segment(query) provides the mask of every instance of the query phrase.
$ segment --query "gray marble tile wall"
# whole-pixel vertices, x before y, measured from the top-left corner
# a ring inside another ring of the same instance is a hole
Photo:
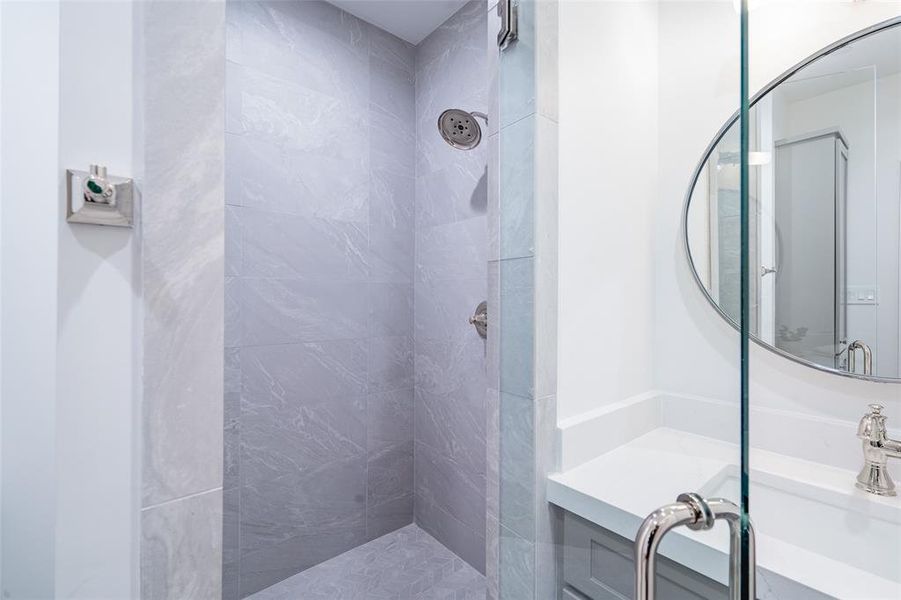
[[[414,192],[415,188],[414,47],[324,2],[228,2],[226,133],[226,315],[224,598],[240,598],[413,521],[414,276]]]
[[[223,360],[224,169],[225,5],[215,1],[152,1],[135,4],[136,138],[137,178],[141,192],[141,283],[143,299],[142,450],[142,485],[140,561],[140,596],[145,599],[189,598],[212,599],[221,597],[222,536]]]
[[[561,523],[560,511],[545,501],[545,479],[556,467],[555,441],[556,429],[557,197],[557,0],[520,0],[518,6],[519,38],[496,58],[499,62],[497,113],[498,131],[491,136],[491,159],[497,179],[491,181],[491,245],[489,287],[499,324],[497,338],[491,346],[491,384],[499,391],[491,396],[491,426],[488,432],[488,467],[496,481],[490,484],[487,533],[488,561],[488,600],[544,600],[558,596]]]
[[[417,46],[415,67],[416,87],[416,180],[414,306],[415,403],[414,416],[414,482],[416,523],[484,574],[485,564],[486,453],[486,345],[467,321],[478,303],[487,299],[487,191],[488,127],[484,128],[482,144],[470,151],[454,149],[442,140],[435,125],[438,115],[447,108],[489,112],[489,97],[486,44],[487,6],[484,0],[474,0],[463,7]]]
[[[224,598],[240,598],[417,519],[419,525],[482,572],[485,566],[486,424],[485,344],[466,320],[487,293],[487,142],[469,153],[448,147],[434,125],[444,108],[488,111],[486,4],[473,0],[415,47],[324,2],[228,2],[227,11],[226,144],[226,268],[224,522]]]

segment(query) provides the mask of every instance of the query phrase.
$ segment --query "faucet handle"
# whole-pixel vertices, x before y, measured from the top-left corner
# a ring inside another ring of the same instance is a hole
[[[885,438],[886,434],[886,425],[885,427],[886,416],[881,413],[885,406],[878,404],[869,404],[870,411],[861,418],[858,429],[857,437],[867,440],[880,440]]]

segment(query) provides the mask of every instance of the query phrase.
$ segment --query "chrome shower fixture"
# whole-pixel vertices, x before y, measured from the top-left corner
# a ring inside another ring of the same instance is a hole
[[[115,206],[116,200],[115,192],[116,192],[115,186],[111,183],[107,177],[107,167],[99,165],[90,165],[90,173],[88,177],[84,179],[83,187],[84,201],[87,202],[105,204],[111,206]]]
[[[450,145],[457,149],[469,150],[476,147],[481,139],[481,128],[475,118],[481,118],[487,124],[488,120],[486,114],[476,111],[470,112],[459,109],[448,109],[441,113],[438,119],[438,128],[444,140]]]

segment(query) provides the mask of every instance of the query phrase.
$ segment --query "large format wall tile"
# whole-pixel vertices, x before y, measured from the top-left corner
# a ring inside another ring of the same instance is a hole
[[[242,340],[245,345],[274,344],[328,340],[357,339],[366,337],[369,324],[370,313],[367,283],[358,282],[307,281],[300,279],[288,279],[248,278],[243,280],[241,290]]]
[[[392,336],[390,337],[375,337],[370,339],[369,373],[369,390],[374,393],[409,388],[413,386],[414,370],[413,345],[413,339],[405,336]]]
[[[500,187],[497,202],[498,234],[492,257],[498,259],[491,268],[493,295],[500,317],[500,341],[492,347],[492,356],[496,356],[500,396],[497,425],[491,427],[489,445],[497,461],[499,488],[491,490],[491,504],[497,506],[499,524],[492,519],[491,557],[489,599],[533,599],[551,597],[560,589],[561,524],[559,512],[546,502],[543,481],[555,469],[553,444],[556,425],[556,332],[553,317],[556,313],[556,209],[556,69],[557,1],[522,0],[519,5],[519,36],[516,43],[500,54],[498,160]],[[492,195],[498,190],[492,183]]]
[[[365,103],[367,96],[367,67],[370,27],[360,19],[319,2],[285,2],[276,0],[263,2],[236,2],[232,16],[240,35],[230,59],[285,81],[299,82],[313,90],[355,104]]]
[[[331,281],[365,281],[368,275],[367,246],[367,229],[365,225],[241,208],[240,213],[243,235],[243,276],[250,277],[294,278]]]
[[[242,555],[264,548],[271,543],[280,543],[299,536],[343,530],[361,531],[364,524],[364,507],[366,484],[366,459],[362,455],[325,463],[321,461],[303,472],[285,471],[275,478],[245,483],[241,490],[241,507],[243,512],[241,525]],[[307,553],[318,552],[311,548]],[[298,556],[299,563],[305,562]]]
[[[535,561],[535,544],[520,537],[503,526],[499,527],[499,549],[498,596],[500,600],[522,600],[534,597]]]
[[[419,228],[416,233],[416,254],[417,258],[416,271],[418,281],[454,280],[473,279],[485,275],[487,267],[487,221],[483,216],[443,225]]]
[[[140,559],[141,598],[220,598],[222,593],[223,537],[223,444],[225,280],[224,104],[225,6],[222,2],[145,2],[135,12],[142,42],[140,106],[142,130],[137,153],[144,162],[141,177],[141,280],[143,303],[142,495]]]
[[[414,178],[409,174],[412,170],[412,166],[400,164],[392,164],[389,156],[374,154],[374,164],[370,175],[369,204],[370,210],[369,217],[370,227],[386,232],[404,233],[411,236],[414,216]],[[412,253],[403,257],[409,259],[412,265]]]
[[[415,405],[414,412],[415,513],[417,523],[481,571],[485,569],[486,417],[485,395],[487,386],[485,344],[468,321],[478,303],[487,298],[487,166],[488,128],[483,126],[483,142],[476,148],[465,152],[445,144],[435,126],[439,114],[448,107],[487,112],[486,33],[486,3],[474,1],[465,6],[416,47],[416,121],[417,125],[415,270],[414,275]]]
[[[371,337],[400,336],[413,337],[413,319],[414,303],[412,286],[408,283],[370,283],[369,288],[369,333]]]
[[[500,391],[526,398],[534,398],[534,365],[533,358],[534,336],[534,258],[522,258],[500,261],[500,329],[503,335],[499,351]]]
[[[201,600],[216,600],[221,596],[222,574],[223,498],[221,489],[144,509],[141,514],[141,598],[149,600],[167,600],[173,598],[189,598]]]
[[[404,494],[399,494],[379,504],[368,504],[366,518],[367,527],[366,532],[367,539],[372,540],[413,522],[414,506],[414,494],[406,490]],[[410,473],[410,481],[412,481],[412,468]]]
[[[415,484],[415,491],[418,497],[425,498],[428,502],[439,506],[471,530],[484,536],[485,486],[484,473],[473,473],[463,465],[425,444],[416,443],[414,459],[417,476]]]
[[[500,454],[499,462],[500,492],[499,500],[500,524],[527,541],[534,541],[535,516],[534,511],[534,423],[532,399],[501,393],[499,409]]]
[[[226,206],[225,211],[225,274],[230,277],[242,275],[243,270],[243,230],[239,211],[231,206]]]
[[[473,478],[483,479],[485,474],[485,445],[484,398],[475,406],[459,406],[455,403],[462,394],[458,391],[451,393],[437,394],[418,389],[416,393],[414,414],[417,439],[453,462]],[[475,396],[477,392],[472,390],[471,394]]]
[[[407,388],[382,393],[370,394],[367,398],[367,448],[371,454],[381,450],[387,446],[391,446],[408,441],[413,440],[413,423],[414,411],[413,396],[414,392],[412,388]]]
[[[222,225],[221,214],[218,224],[209,218],[192,223],[144,224],[143,275],[145,289],[144,316],[144,368],[143,501],[146,506],[221,486],[222,434],[222,407],[223,397],[224,297]]]
[[[520,2],[518,6],[518,34],[515,46],[500,54],[500,75],[498,84],[499,126],[503,128],[536,112],[536,5],[541,3],[534,0]]]
[[[365,514],[366,460],[364,455],[319,465],[304,473],[286,470],[277,478],[246,484],[241,488],[240,561],[240,582],[242,595],[250,594],[351,548],[365,541]]]
[[[238,400],[237,459],[239,490],[239,534],[229,531],[229,544],[238,543],[239,595],[245,595],[379,535],[416,519],[463,558],[483,570],[485,561],[485,344],[466,321],[477,303],[486,297],[487,226],[487,145],[465,153],[443,143],[434,125],[440,111],[453,106],[486,112],[485,3],[473,0],[416,48],[323,2],[234,2],[228,8],[227,140],[229,225],[228,343],[239,349],[230,359],[241,373],[239,391],[229,396],[230,407]]]
[[[486,139],[485,145],[481,144],[470,152],[471,161],[453,163],[440,166],[428,173],[420,175],[417,179],[417,223],[421,226],[438,225],[468,219],[474,217],[484,217],[487,213],[487,194]]]
[[[144,315],[144,404],[143,501],[146,506],[221,486],[222,428],[216,416],[222,412],[222,392],[224,209],[222,106],[224,83],[224,8],[214,3],[150,3],[145,9],[145,43],[153,52],[145,67],[145,179],[143,187],[142,244]],[[196,21],[205,24],[202,35],[182,23]]]
[[[237,424],[228,416],[228,484],[237,486],[237,535],[228,528],[229,557],[237,556],[236,565],[227,563],[229,600],[245,596],[370,539],[413,522],[413,306],[414,241],[414,47],[324,2],[229,2],[226,118],[228,230],[228,344],[237,348],[229,357],[239,373],[237,391],[228,395],[228,406],[237,406]]]
[[[225,117],[225,6],[219,2],[146,2],[136,14],[143,39],[142,90],[143,158],[141,234],[143,317],[143,424],[140,571],[141,598],[221,598],[223,587],[224,548],[223,478],[234,473],[233,453],[223,461],[223,436],[234,440],[231,426],[224,433],[225,255],[231,264],[240,267],[239,247],[225,247],[224,133],[222,127]]]
[[[366,149],[351,155],[323,155],[282,147],[272,141],[256,139],[252,134],[240,135],[228,134],[226,161],[229,187],[228,200],[230,204],[265,210],[343,221],[365,222],[367,217],[368,159]]]
[[[354,395],[364,395],[367,391],[366,377],[367,371],[367,346],[365,340],[337,340],[296,344],[287,344],[242,348],[241,355],[243,393],[242,402],[257,404],[290,404],[296,401],[304,403],[325,401],[329,398]]]
[[[242,324],[241,319],[241,289],[242,283],[241,279],[237,277],[227,276],[224,283],[225,288],[224,307],[224,343],[226,348],[235,348],[241,345]]]
[[[468,325],[468,320],[479,303],[486,300],[486,274],[483,269],[477,275],[467,279],[416,281],[414,294],[415,316],[415,334],[423,338],[442,339],[464,335],[466,340],[477,341],[479,337],[472,335],[476,332]]]
[[[242,403],[241,454],[241,480],[244,487],[259,482],[277,479],[293,473],[305,473],[331,461],[356,457],[365,454],[366,443],[365,422],[365,397],[337,397],[321,403],[317,406],[298,405],[294,402],[278,406],[263,406],[246,401]]]
[[[414,449],[412,439],[392,445],[382,446],[378,452],[370,454],[367,467],[367,497],[366,502],[367,510],[366,517],[367,537],[373,538],[408,524],[412,522],[413,496]]]
[[[407,283],[412,285],[414,265],[413,259],[414,249],[414,238],[412,231],[396,230],[383,227],[371,226],[369,236],[369,264],[370,282],[384,282]]]
[[[222,572],[222,599],[230,600],[238,597],[240,592],[239,571],[239,558],[240,538],[239,534],[240,522],[240,489],[236,487],[223,491],[223,512],[222,535],[223,539]]]
[[[414,74],[409,66],[397,64],[391,59],[386,60],[377,56],[371,56],[370,61],[370,85],[369,96],[370,110],[383,117],[392,117],[397,120],[397,127],[396,131],[399,136],[394,143],[399,144],[406,144],[414,142],[414,129],[411,125],[410,118],[414,110],[415,97],[413,88],[414,80]],[[389,140],[377,140],[381,143],[385,143]]]
[[[421,527],[460,557],[472,565],[484,564],[486,551],[484,531],[475,531],[451,515],[438,504],[432,501],[430,496],[420,495],[417,491],[414,502],[416,521]]]
[[[499,227],[499,251],[501,259],[531,257],[534,253],[534,202],[533,198],[535,117],[524,118],[501,130],[499,134],[500,183],[499,210],[500,214]]]
[[[228,133],[239,134],[270,142],[283,148],[300,152],[311,159],[317,156],[353,158],[359,156],[359,150],[368,147],[367,103],[356,104],[307,87],[304,83],[272,77],[254,68],[229,63],[228,74],[233,80],[227,88],[227,92],[231,118],[227,129]]]
[[[384,447],[377,452],[370,455],[368,461],[367,505],[373,507],[409,495],[412,488],[413,470],[413,441],[406,441],[393,445]]]
[[[226,348],[224,363],[224,438],[223,442],[224,465],[223,488],[228,490],[239,486],[240,419],[241,377],[240,348]]]

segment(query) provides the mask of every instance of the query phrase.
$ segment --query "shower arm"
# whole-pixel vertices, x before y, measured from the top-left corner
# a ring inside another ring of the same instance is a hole
[[[488,117],[485,113],[477,111],[472,111],[469,113],[475,117],[478,117],[485,121],[486,125],[488,124]]]

